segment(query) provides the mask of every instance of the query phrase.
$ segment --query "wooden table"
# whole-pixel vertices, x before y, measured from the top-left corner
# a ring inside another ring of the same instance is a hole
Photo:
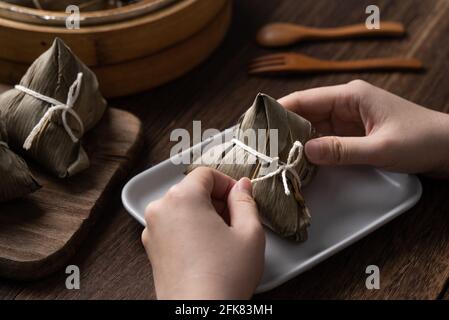
[[[202,120],[203,128],[223,129],[232,125],[251,103],[258,92],[264,92],[275,97],[280,97],[293,91],[319,86],[338,84],[361,78],[413,101],[434,109],[449,111],[449,1],[445,0],[384,0],[347,0],[343,1],[325,0],[237,0],[235,4],[234,19],[228,36],[218,51],[205,63],[186,76],[168,85],[146,93],[113,101],[111,105],[127,107],[144,121],[146,143],[140,165],[134,169],[136,173],[167,158],[172,144],[168,141],[171,130],[182,127],[192,130],[192,120]],[[449,184],[445,181],[422,179],[424,190],[423,197],[416,207],[382,228],[307,272],[276,289],[255,298],[334,299],[391,299],[396,298],[449,299]],[[366,19],[365,9],[368,4],[380,5],[382,19],[401,21],[406,25],[409,35],[405,40],[368,40],[307,44],[291,48],[317,57],[341,59],[400,55],[421,58],[429,68],[425,74],[401,74],[397,73],[349,74],[271,78],[249,77],[244,70],[249,58],[268,52],[254,45],[254,34],[261,25],[270,21],[292,21],[314,26],[335,26],[348,23],[360,23]],[[81,268],[81,289],[70,291],[65,288],[65,274],[63,270],[51,277],[34,283],[23,283],[0,280],[0,299],[108,299],[112,298],[147,299],[155,298],[151,268],[140,241],[142,227],[129,216],[121,205],[119,189],[102,217],[71,262]],[[368,291],[365,286],[365,267],[371,264],[379,265],[381,272],[381,290]]]

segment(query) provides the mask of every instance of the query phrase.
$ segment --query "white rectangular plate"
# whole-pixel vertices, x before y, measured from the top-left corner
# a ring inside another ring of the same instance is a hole
[[[309,230],[309,239],[304,243],[295,243],[281,238],[270,231],[266,230],[267,239],[265,257],[265,271],[257,292],[268,291],[307,270],[365,236],[412,207],[421,198],[422,188],[420,182],[416,176],[384,172],[371,167],[321,167],[311,184],[304,188],[304,195],[312,217],[312,224]],[[148,203],[163,196],[168,189],[184,177],[186,165],[176,165],[169,159],[141,173],[129,181],[122,191],[122,201],[128,212],[139,222],[145,226],[144,211]],[[203,145],[211,141],[207,140]]]

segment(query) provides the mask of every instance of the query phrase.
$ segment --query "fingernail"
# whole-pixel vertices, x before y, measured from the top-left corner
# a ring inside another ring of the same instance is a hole
[[[248,194],[252,196],[252,184],[250,180],[246,177],[240,179],[235,186],[237,191],[242,192]]]
[[[318,161],[324,158],[324,149],[321,142],[320,142],[316,140],[310,140],[312,141],[307,142],[305,146],[305,151],[307,156],[312,162],[314,161]]]

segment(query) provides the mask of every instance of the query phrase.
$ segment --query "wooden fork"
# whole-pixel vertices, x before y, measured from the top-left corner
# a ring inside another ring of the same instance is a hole
[[[363,71],[388,70],[394,70],[415,71],[423,69],[423,65],[421,61],[413,58],[385,58],[358,60],[336,61],[316,59],[306,55],[294,53],[280,53],[260,57],[253,60],[249,66],[249,74],[274,74],[297,73],[311,73],[334,72]]]

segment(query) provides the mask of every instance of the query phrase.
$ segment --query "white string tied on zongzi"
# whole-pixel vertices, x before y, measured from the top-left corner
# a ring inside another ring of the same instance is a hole
[[[15,88],[27,94],[52,105],[46,112],[44,115],[31,131],[24,143],[22,147],[26,150],[29,150],[39,133],[55,111],[62,110],[62,114],[61,115],[64,128],[67,133],[73,142],[76,143],[80,140],[75,135],[68,124],[67,117],[67,113],[70,113],[73,117],[78,122],[80,131],[81,131],[80,136],[82,136],[84,131],[84,126],[82,120],[75,111],[73,107],[79,95],[81,87],[81,83],[83,74],[81,72],[77,74],[77,78],[70,87],[68,93],[66,103],[63,103],[53,98],[46,96],[35,91],[20,85],[16,85]]]
[[[278,157],[272,158],[255,150],[239,140],[234,138],[231,142],[240,147],[251,154],[264,161],[268,163],[278,162],[280,164],[276,170],[264,176],[257,178],[251,180],[252,183],[263,181],[278,175],[281,174],[285,193],[288,197],[291,193],[288,185],[286,173],[289,172],[293,175],[294,178],[297,182],[300,188],[301,184],[300,178],[298,174],[295,169],[301,160],[303,152],[303,144],[299,141],[295,141],[292,146],[289,152],[287,163],[280,162]],[[295,154],[297,155],[295,158]]]
[[[9,149],[9,145],[5,142],[4,141],[0,141],[0,146],[4,146],[4,147]]]

